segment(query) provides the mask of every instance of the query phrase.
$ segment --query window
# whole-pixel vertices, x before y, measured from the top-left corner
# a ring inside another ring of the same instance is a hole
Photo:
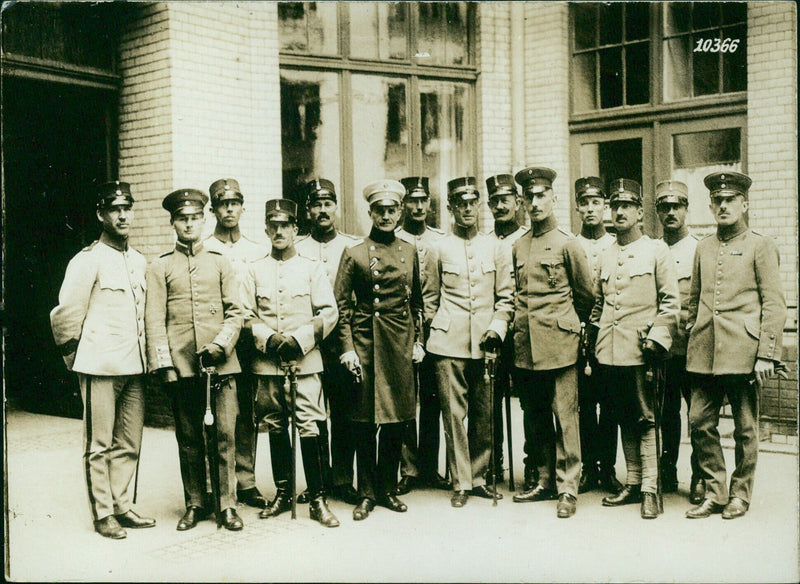
[[[475,143],[474,83],[477,75],[473,55],[474,4],[465,2],[437,3],[305,3],[279,3],[279,23],[281,54],[281,110],[284,195],[304,205],[301,186],[314,175],[332,179],[339,195],[340,227],[355,234],[366,234],[370,226],[361,189],[372,180],[419,175],[429,176],[432,202],[429,223],[437,227],[447,223],[442,216],[447,180],[476,172]]]

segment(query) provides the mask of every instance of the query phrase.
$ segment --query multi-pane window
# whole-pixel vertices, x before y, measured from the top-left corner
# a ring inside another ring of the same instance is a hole
[[[632,105],[647,104],[650,100],[649,74],[650,46],[650,8],[648,3],[577,3],[573,5],[573,109],[575,113]]]
[[[692,3],[668,3],[663,8],[663,31],[664,101],[668,101],[724,93],[743,91],[747,88],[747,56],[746,37],[747,4],[739,2],[696,2]]]
[[[303,183],[316,175],[331,179],[339,192],[341,228],[363,235],[370,229],[366,205],[360,194],[364,186],[373,180],[418,175],[428,176],[431,192],[430,225],[442,225],[447,180],[475,172],[474,83],[476,76],[471,46],[475,6],[465,2],[435,3],[308,3],[279,3],[279,23],[281,54],[281,100],[283,175],[284,195],[304,205]]]

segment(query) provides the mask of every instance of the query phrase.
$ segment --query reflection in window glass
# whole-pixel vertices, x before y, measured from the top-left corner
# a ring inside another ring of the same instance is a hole
[[[350,55],[357,58],[388,60],[406,58],[406,40],[407,29],[405,16],[407,7],[398,4],[380,3],[355,2],[349,4],[350,42]]]
[[[689,208],[687,221],[695,234],[704,235],[711,232],[714,226],[714,219],[708,208],[708,192],[703,181],[709,173],[721,171],[731,171],[742,172],[741,155],[741,128],[730,128],[726,129],[673,135],[672,144],[672,179],[684,182],[689,188]]]
[[[353,115],[352,120],[355,203],[352,208],[352,215],[358,226],[357,231],[362,234],[368,233],[370,228],[367,203],[360,195],[364,186],[373,181],[385,178],[399,179],[407,175],[409,164],[408,130],[406,117],[407,85],[405,80],[374,75],[357,75],[352,76]],[[338,148],[334,151],[338,157]]]
[[[340,188],[340,165],[339,154],[340,146],[339,123],[338,76],[334,73],[281,69],[281,128],[282,140],[283,196],[296,201],[299,207],[301,222],[301,230],[305,231],[305,194],[302,187],[307,181],[316,176],[327,178]]]
[[[426,55],[419,61],[422,63],[445,64],[444,38],[442,21],[444,14],[443,5],[439,3],[420,2],[418,5],[419,31],[418,47],[417,48],[418,55]]]
[[[472,174],[473,170],[474,132],[472,125],[472,118],[468,113],[471,109],[469,86],[464,83],[442,81],[420,80],[420,94],[422,170],[423,175],[429,177],[431,196],[431,211],[428,222],[436,227],[450,222],[444,219],[447,215],[446,208],[446,183],[451,179]]]
[[[466,3],[460,2],[450,2],[445,4],[446,24],[446,63],[449,65],[467,65],[467,42],[468,38],[467,31],[467,7]]]
[[[279,34],[281,50],[285,51],[304,52],[308,50],[307,34],[304,4],[301,2],[282,2],[278,4]]]
[[[337,2],[279,2],[278,7],[280,47],[282,51],[308,53],[324,55],[333,55],[338,54],[338,27]]]

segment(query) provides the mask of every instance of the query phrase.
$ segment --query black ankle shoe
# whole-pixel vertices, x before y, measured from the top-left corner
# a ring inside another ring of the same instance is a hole
[[[320,494],[310,500],[310,515],[311,519],[317,521],[322,525],[329,528],[336,527],[340,525],[339,521],[333,513],[329,509],[324,495]]]
[[[263,519],[277,516],[291,509],[292,507],[292,499],[287,490],[279,489],[276,494],[275,498],[260,512],[259,517]]]
[[[642,499],[641,489],[641,485],[625,485],[621,491],[617,495],[603,498],[602,503],[603,506],[618,506],[637,503],[640,503]]]

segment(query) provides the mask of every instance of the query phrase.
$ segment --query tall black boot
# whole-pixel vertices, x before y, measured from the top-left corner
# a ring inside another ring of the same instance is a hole
[[[330,462],[329,437],[327,420],[323,421],[317,421],[317,425],[319,433],[319,445],[322,462],[322,479],[326,492],[330,492],[332,488],[332,474]],[[310,489],[308,488],[299,494],[297,498],[297,503],[302,504],[310,503],[311,497]]]
[[[292,495],[289,491],[290,483],[291,455],[291,447],[288,432],[284,430],[280,433],[270,433],[269,436],[271,460],[273,476],[277,489],[275,497],[259,514],[259,518],[267,518],[276,516],[291,509],[292,503]]]
[[[339,521],[330,510],[327,505],[323,483],[323,476],[324,472],[321,448],[319,437],[303,437],[300,441],[307,486],[310,499],[310,517],[326,527],[339,527]]]

